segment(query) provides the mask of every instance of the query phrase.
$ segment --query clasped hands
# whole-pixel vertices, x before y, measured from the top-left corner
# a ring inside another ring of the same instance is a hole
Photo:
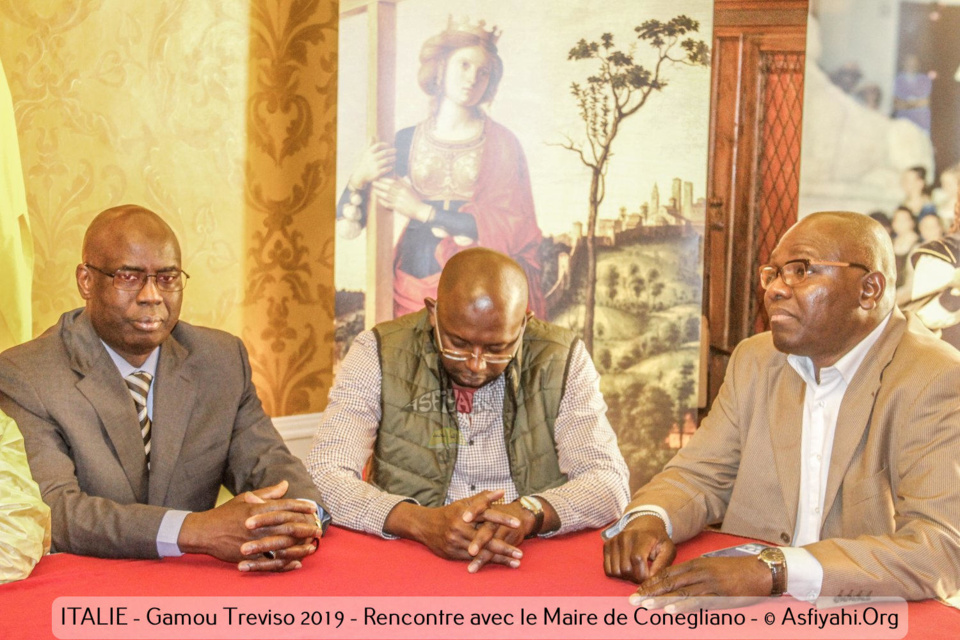
[[[519,567],[524,553],[518,548],[536,524],[536,518],[516,502],[504,504],[494,504],[504,496],[504,490],[482,492],[441,507],[430,508],[406,502],[399,503],[389,514],[384,529],[387,533],[421,542],[436,555],[448,559],[469,561],[468,571],[474,573],[490,562],[515,568]]]
[[[663,521],[654,516],[640,516],[629,523],[620,534],[604,543],[604,570],[607,575],[639,583],[640,587],[630,597],[631,604],[651,609],[665,609],[669,611],[689,611],[704,607],[718,609],[745,605],[771,593],[772,579],[769,569],[754,556],[734,557],[698,558],[671,566],[676,554],[676,548],[667,533]]]
[[[300,568],[302,559],[315,552],[322,532],[317,523],[314,505],[309,501],[283,498],[288,488],[286,480],[275,485],[242,493],[225,503],[207,511],[190,513],[183,522],[178,541],[181,551],[189,553],[203,553],[228,562],[237,562],[239,571],[287,571]]]

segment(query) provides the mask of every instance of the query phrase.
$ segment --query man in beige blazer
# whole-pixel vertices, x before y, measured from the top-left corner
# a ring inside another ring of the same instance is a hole
[[[20,425],[33,475],[52,511],[54,550],[94,556],[152,558],[189,552],[203,553],[238,564],[240,571],[296,569],[315,550],[321,524],[317,517],[319,495],[301,462],[289,452],[263,410],[253,385],[247,354],[239,339],[221,331],[193,326],[178,320],[187,276],[181,267],[179,243],[169,226],[153,212],[131,204],[106,210],[92,222],[84,238],[83,261],[76,269],[77,286],[87,306],[64,314],[57,325],[38,338],[0,354],[0,406]],[[214,507],[221,484],[239,495],[219,507]]]
[[[637,492],[604,548],[606,574],[641,583],[632,601],[655,607],[672,597],[790,595],[807,600],[836,595],[897,596],[912,599],[954,596],[960,581],[960,354],[894,308],[894,257],[889,238],[878,223],[858,213],[822,213],[805,217],[785,234],[760,274],[772,330],[743,341],[733,353],[720,393],[698,432],[664,470]],[[673,567],[674,544],[695,536],[705,525],[722,523],[722,531],[784,545],[756,556],[696,559]]]

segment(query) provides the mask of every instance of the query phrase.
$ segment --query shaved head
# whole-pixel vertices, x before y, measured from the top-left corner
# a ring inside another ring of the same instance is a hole
[[[803,218],[790,229],[812,229],[823,238],[823,242],[832,244],[838,257],[844,261],[862,263],[883,274],[888,285],[885,289],[882,303],[878,308],[881,319],[893,308],[896,294],[895,286],[897,274],[894,250],[890,236],[881,224],[866,215],[854,212],[838,211],[825,211],[811,214]]]
[[[84,236],[82,248],[82,260],[86,262],[97,263],[106,249],[133,234],[151,238],[161,242],[170,242],[174,245],[178,260],[180,259],[180,246],[173,231],[166,222],[155,213],[139,205],[127,204],[106,209],[96,216],[89,226]]]
[[[524,326],[528,301],[528,284],[524,271],[515,261],[503,254],[484,248],[472,248],[456,254],[446,264],[441,274],[436,301],[426,300],[427,307],[433,311],[431,321],[440,325],[444,339],[443,347],[448,350],[501,354],[514,348]],[[454,381],[462,386],[479,387],[489,382],[503,372],[506,366],[486,364],[480,357],[457,362],[441,358],[444,368]]]
[[[497,311],[509,315],[522,315],[526,308],[528,295],[526,275],[518,264],[506,255],[485,248],[475,248],[458,253],[448,261],[442,272],[438,287],[438,301],[443,300],[445,304],[456,305],[473,310],[478,313]]]

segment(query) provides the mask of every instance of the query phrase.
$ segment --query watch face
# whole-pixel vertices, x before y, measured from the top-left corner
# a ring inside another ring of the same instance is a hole
[[[760,551],[759,557],[766,562],[770,562],[780,564],[782,564],[786,561],[782,551],[776,548],[767,548]]]

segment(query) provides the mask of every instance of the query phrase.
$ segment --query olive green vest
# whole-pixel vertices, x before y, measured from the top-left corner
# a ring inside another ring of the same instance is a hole
[[[439,366],[428,311],[422,311],[374,326],[382,374],[381,421],[375,445],[370,481],[385,492],[412,497],[424,506],[440,506],[444,504],[457,456],[460,437],[451,383],[443,368]],[[570,354],[576,337],[573,332],[532,318],[527,325],[519,352],[504,372],[505,380],[503,415],[504,435],[512,478],[520,495],[529,495],[564,484],[568,478],[560,471],[554,439],[554,426],[565,385]]]

